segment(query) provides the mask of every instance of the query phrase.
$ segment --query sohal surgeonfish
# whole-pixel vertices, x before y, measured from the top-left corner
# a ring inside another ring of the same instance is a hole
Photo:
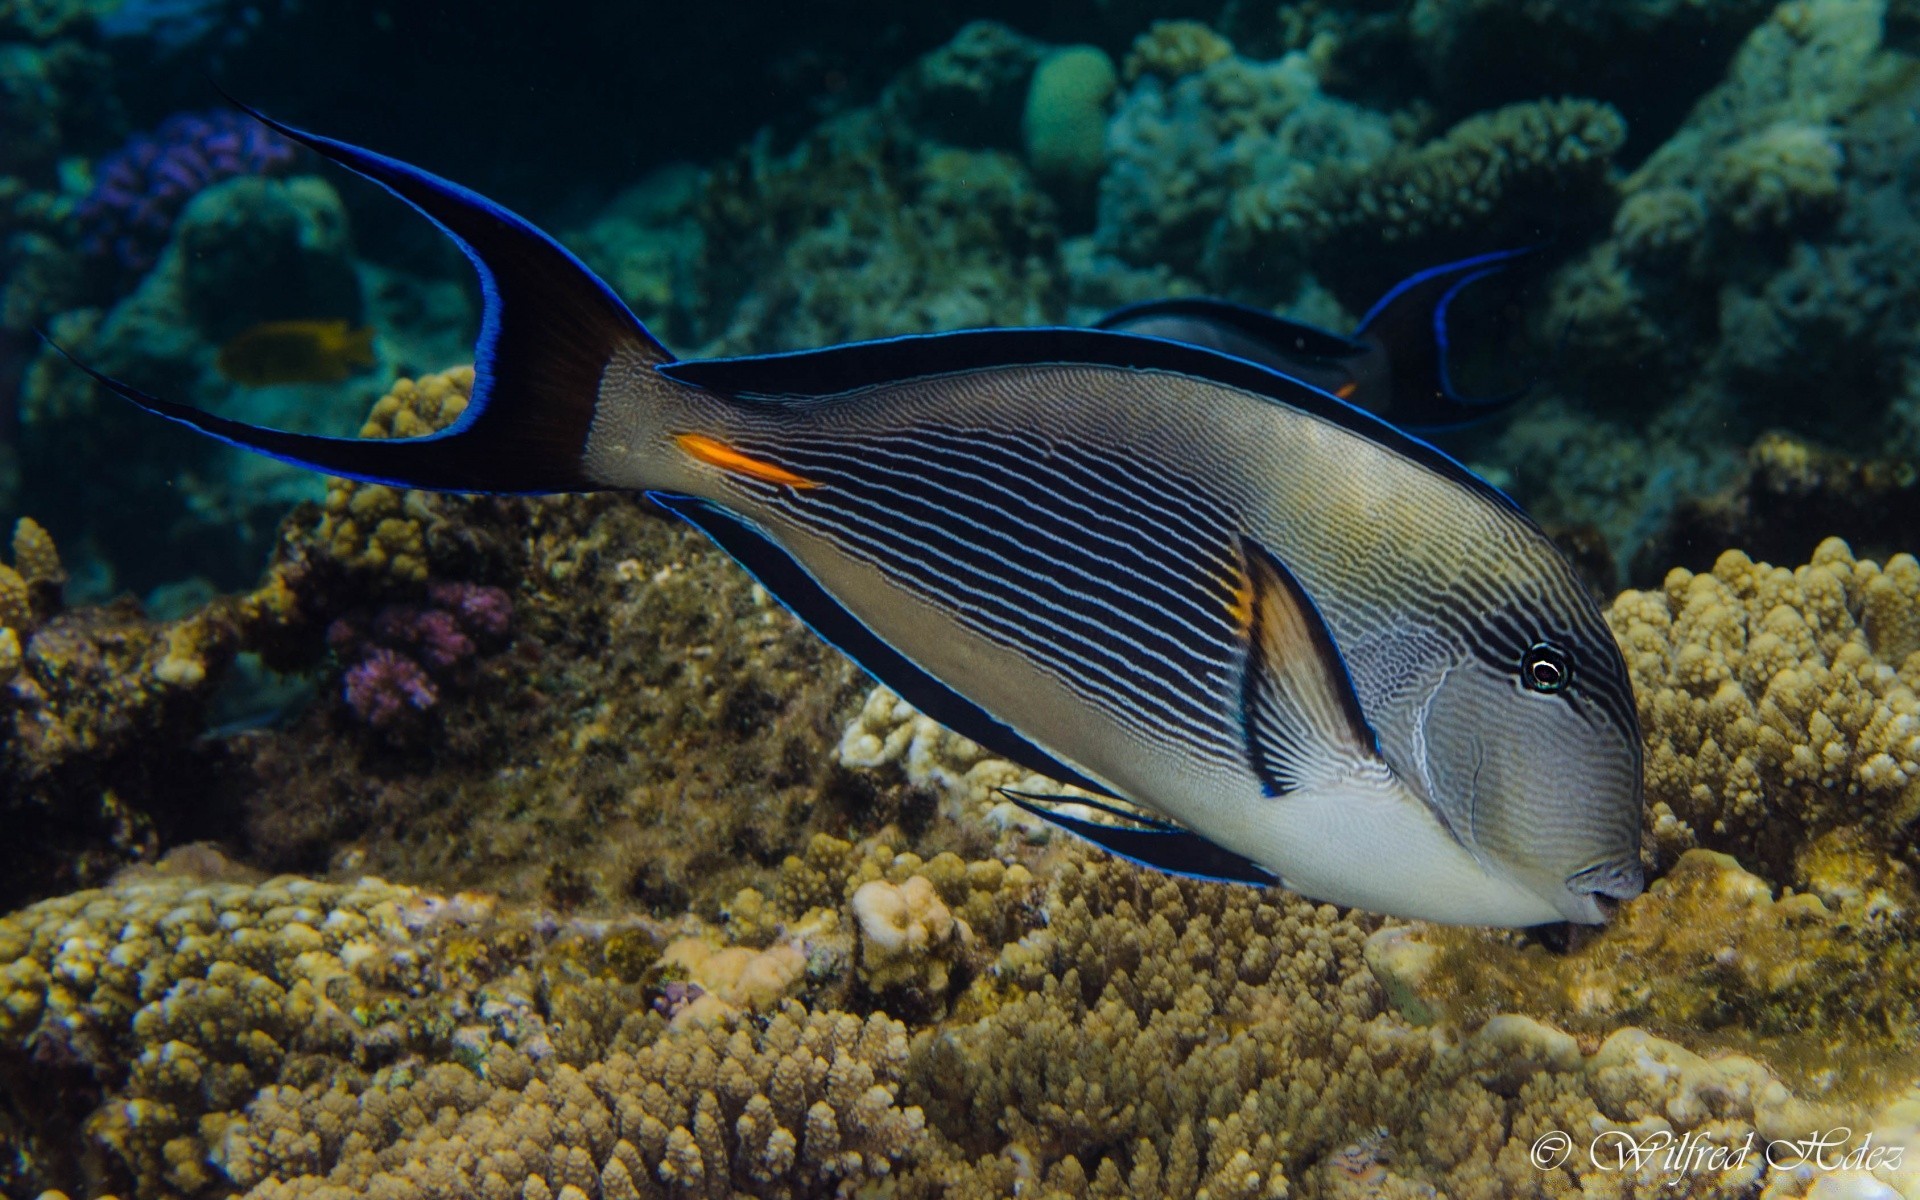
[[[1207,295],[1134,302],[1103,317],[1093,327],[1216,349],[1292,376],[1416,434],[1436,434],[1488,419],[1527,393],[1523,387],[1495,396],[1463,396],[1453,387],[1452,340],[1448,327],[1454,301],[1469,284],[1503,271],[1533,248],[1479,254],[1404,278],[1368,310],[1352,334],[1343,334]]]
[[[1641,743],[1629,677],[1605,621],[1555,547],[1508,498],[1435,449],[1318,389],[1241,359],[1165,340],[1076,327],[965,331],[734,360],[677,361],[576,257],[527,222],[460,186],[373,152],[266,121],[270,127],[393,191],[455,238],[478,269],[485,300],[472,397],[460,420],[434,436],[383,441],[301,435],[238,423],[95,376],[134,404],[232,444],[331,474],[401,487],[496,493],[636,491],[700,528],[811,627],[933,718],[1031,770],[1159,815],[1096,823],[1053,810],[1044,796],[1019,802],[1118,853],[1169,871],[1290,888],[1316,899],[1429,920],[1510,925],[1604,921],[1607,902],[1640,892]]]
[[[1452,377],[1449,320],[1453,302],[1466,287],[1503,270],[1532,251],[1532,247],[1484,254],[1424,270],[1399,283],[1374,304],[1351,335],[1343,335],[1247,306],[1208,297],[1183,297],[1146,301],[1106,314],[1094,327],[1180,341],[1253,361],[1327,391],[1404,429],[1418,433],[1434,433],[1470,425],[1504,410],[1524,393],[1525,388],[1490,397],[1467,397],[1457,391]]]

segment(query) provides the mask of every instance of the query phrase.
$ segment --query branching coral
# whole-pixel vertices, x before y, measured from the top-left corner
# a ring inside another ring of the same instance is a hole
[[[885,1177],[912,1146],[923,1122],[918,1109],[898,1107],[893,1097],[908,1054],[904,1028],[877,1013],[865,1021],[843,1014],[810,1014],[790,1004],[762,1027],[743,1021],[687,1029],[583,1067],[537,1068],[523,1058],[506,1058],[484,1078],[454,1066],[380,1072],[364,1088],[282,1087],[265,1093],[227,1132],[219,1158],[250,1200],[341,1200],[354,1195],[390,1200],[458,1195],[483,1200],[524,1200],[528,1197],[773,1197],[844,1194],[862,1182]]]
[[[1134,265],[1168,266],[1188,276],[1210,275],[1216,286],[1240,282],[1252,273],[1250,265],[1232,260],[1244,247],[1223,244],[1234,232],[1229,213],[1241,194],[1255,190],[1278,204],[1319,167],[1357,169],[1386,153],[1393,144],[1387,119],[1322,92],[1315,63],[1303,52],[1265,63],[1218,52],[1231,47],[1195,38],[1199,45],[1190,53],[1178,52],[1194,70],[1174,76],[1157,67],[1139,75],[1121,101],[1109,128],[1109,169],[1101,181],[1096,243],[1101,250]],[[1176,53],[1173,31],[1146,38],[1136,52],[1142,62],[1167,63],[1166,55]],[[1282,277],[1298,257],[1292,246],[1267,247],[1280,261],[1264,270],[1267,277]]]
[[[1626,138],[1625,122],[1613,108],[1588,100],[1565,99],[1513,105],[1464,120],[1436,140],[1412,149],[1401,149],[1370,165],[1329,164],[1298,183],[1257,182],[1236,194],[1229,220],[1231,244],[1251,255],[1287,246],[1299,247],[1349,305],[1365,306],[1403,271],[1495,245],[1525,244],[1547,228],[1566,233],[1605,214],[1612,200],[1606,172]],[[1387,259],[1377,252],[1382,240],[1394,249]]]
[[[1633,675],[1648,739],[1647,784],[1654,843],[1664,857],[1696,844],[1722,850],[1782,883],[1807,884],[1806,856],[1823,836],[1843,830],[1859,831],[1881,847],[1898,847],[1920,808],[1920,706],[1912,691],[1920,679],[1914,612],[1920,601],[1920,567],[1906,554],[1880,564],[1855,560],[1843,541],[1824,542],[1807,565],[1792,571],[1756,564],[1737,551],[1723,554],[1710,575],[1674,570],[1660,592],[1626,592],[1608,613]]]
[[[475,897],[442,898],[369,880],[348,887],[285,879],[262,883],[209,883],[181,874],[157,873],[44,904],[0,922],[5,991],[0,1000],[0,1042],[33,1058],[9,1059],[17,1088],[38,1068],[82,1074],[102,1101],[91,1113],[35,1114],[23,1122],[50,1139],[29,1161],[58,1178],[87,1154],[142,1197],[239,1185],[258,1197],[468,1195],[564,1194],[569,1184],[592,1196],[816,1194],[839,1181],[885,1176],[912,1144],[921,1116],[893,1100],[909,1051],[903,1027],[877,1014],[865,1020],[786,1004],[764,1024],[723,1013],[669,1032],[640,999],[658,953],[635,953],[656,938],[642,923],[564,926]],[[423,1053],[443,1064],[420,1070],[409,1057]]]

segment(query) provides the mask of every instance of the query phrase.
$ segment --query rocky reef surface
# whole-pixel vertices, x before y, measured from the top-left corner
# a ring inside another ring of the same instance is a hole
[[[1058,790],[935,726],[819,643],[711,545],[634,497],[447,497],[303,477],[134,422],[21,334],[34,327],[144,387],[292,428],[394,438],[440,429],[465,408],[474,301],[455,261],[394,228],[303,160],[237,153],[160,180],[115,169],[148,136],[205,160],[218,128],[164,119],[190,102],[152,82],[101,92],[86,81],[211,39],[224,6],[0,2],[0,100],[31,118],[0,131],[0,498],[13,532],[0,593],[0,1177],[5,1196],[134,1198],[1127,1197],[1920,1197],[1920,889],[1920,566],[1915,565],[1916,105],[1920,15],[1907,0],[1432,0],[1017,13],[917,11],[908,24],[958,31],[855,69],[806,42],[786,67],[819,98],[745,143],[699,147],[699,161],[604,167],[553,212],[566,238],[676,350],[734,354],[971,325],[1086,321],[1123,302],[1205,291],[1344,329],[1398,278],[1456,255],[1536,245],[1511,292],[1461,298],[1458,340],[1495,325],[1517,338],[1533,389],[1513,414],[1444,443],[1517,494],[1581,560],[1629,661],[1646,735],[1650,888],[1603,929],[1564,937],[1430,927],[1137,870],[1038,828],[995,789]],[[373,365],[344,383],[236,384],[219,352],[261,320],[361,321],[375,329]],[[263,8],[247,37],[268,49],[312,18],[294,3]],[[101,251],[88,232],[131,230],[127,188],[152,201],[134,254]]]
[[[1260,890],[1166,879],[1035,828],[996,789],[1044,786],[864,684],[712,548],[628,498],[459,499],[340,482],[288,519],[263,586],[169,622],[58,605],[58,555],[35,525],[16,537],[13,683],[12,826],[30,831],[89,795],[114,795],[119,818],[79,822],[61,876],[12,875],[18,912],[0,921],[0,1127],[9,1195],[144,1196],[1229,1196],[1874,1195],[1914,1192],[1920,1143],[1920,1066],[1907,1039],[1920,987],[1911,824],[1920,807],[1920,567],[1906,554],[1874,563],[1833,539],[1792,571],[1728,552],[1706,574],[1674,569],[1659,590],[1623,593],[1608,610],[1639,692],[1649,762],[1645,856],[1660,878],[1604,929],[1552,947],[1530,936],[1393,922]],[[312,680],[307,706],[277,722],[188,740],[227,689],[258,686],[249,657]],[[365,436],[419,434],[458,416],[472,375],[464,369],[401,384],[372,410]],[[1776,1160],[1619,1162],[1621,1141],[1688,1137],[1692,1144],[1773,1146]],[[1833,1135],[1825,1164],[1787,1161],[1796,1146]],[[72,665],[109,652],[128,656],[112,673]]]

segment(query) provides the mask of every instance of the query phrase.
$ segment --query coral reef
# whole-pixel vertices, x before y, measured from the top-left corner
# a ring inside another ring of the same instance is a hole
[[[165,844],[211,831],[225,815],[191,791],[196,736],[203,728],[222,669],[239,647],[244,625],[265,609],[260,601],[222,602],[170,623],[148,619],[131,603],[68,610],[61,599],[67,572],[49,534],[34,521],[23,518],[14,527],[12,566],[0,565],[0,782],[0,810],[13,833],[0,856],[0,899],[11,902],[98,882],[128,860],[151,857]]]
[[[1322,93],[1315,63],[1306,53],[1293,53],[1273,62],[1257,62],[1221,51],[1231,49],[1217,36],[1197,50],[1178,49],[1173,43],[1197,39],[1177,27],[1157,26],[1138,40],[1131,61],[1143,65],[1119,103],[1108,132],[1110,166],[1101,180],[1096,245],[1131,265],[1158,265],[1219,284],[1242,282],[1251,272],[1237,261],[1242,247],[1223,248],[1232,210],[1248,202],[1241,198],[1251,190],[1279,204],[1319,168],[1340,165],[1357,169],[1387,153],[1394,143],[1388,118]],[[1283,265],[1299,261],[1291,244],[1262,247]],[[1286,283],[1281,265],[1265,269]]]
[[[1844,541],[1824,541],[1808,565],[1791,571],[1755,563],[1735,550],[1722,555],[1709,575],[1675,569],[1660,592],[1626,592],[1608,613],[1632,672],[1648,739],[1647,788],[1655,849],[1666,858],[1695,845],[1726,851],[1779,882],[1808,887],[1814,856],[1835,837],[1857,838],[1890,850],[1905,842],[1904,832],[1920,810],[1920,708],[1914,696],[1920,637],[1913,614],[1920,605],[1920,565],[1904,553],[1882,565],[1854,559]]]
[[[177,114],[101,160],[96,169],[94,188],[74,211],[82,235],[81,252],[126,274],[142,275],[154,265],[181,211],[193,197],[221,180],[241,176],[286,174],[296,166],[295,146],[253,119],[228,109],[209,112]]]
[[[986,325],[1042,323],[1059,305],[1056,206],[1014,154],[927,143],[887,116],[885,106],[832,119],[783,156],[759,142],[716,169],[700,210],[707,245],[708,312],[697,325],[713,333],[713,348],[731,351],[787,349],[903,333]]]
[[[1455,111],[1469,111],[1548,93],[1567,92],[1594,97],[1619,107],[1640,138],[1665,138],[1755,25],[1775,6],[1768,0],[1639,0],[1631,3],[1537,3],[1530,0],[1417,0],[1404,9],[1402,37],[1431,80],[1440,103]]]
[[[52,350],[41,353],[27,372],[20,415],[24,501],[60,515],[64,527],[86,532],[96,552],[138,587],[194,572],[236,587],[258,572],[276,525],[292,502],[318,495],[319,481],[303,472],[263,460],[245,459],[175,431],[156,432]],[[214,366],[220,345],[260,319],[330,317],[359,321],[364,301],[341,202],[329,184],[314,177],[266,178],[246,176],[218,183],[196,194],[177,219],[159,264],[111,310],[80,309],[53,320],[50,333],[63,347],[92,365],[157,393],[196,396],[211,407],[233,410],[236,390]],[[306,430],[334,432],[329,417],[351,388],[290,387],[265,390],[279,405],[243,415]]]
[[[1639,551],[1633,573],[1637,579],[1656,581],[1672,565],[1707,572],[1725,547],[1737,546],[1762,561],[1789,562],[1807,559],[1831,530],[1845,530],[1848,544],[1863,557],[1886,559],[1913,544],[1912,530],[1920,526],[1920,472],[1911,460],[1900,458],[1857,459],[1783,433],[1764,434],[1749,448],[1744,469],[1724,489],[1679,501],[1660,529]]]
[[[1702,1050],[1737,1051],[1766,1060],[1810,1098],[1821,1092],[1884,1095],[1912,1086],[1920,1062],[1897,1032],[1914,1020],[1920,961],[1906,939],[1916,895],[1905,872],[1864,880],[1839,867],[1824,874],[1825,894],[1775,891],[1727,855],[1689,849],[1651,891],[1575,953],[1560,958],[1508,939],[1429,928],[1397,928],[1378,935],[1367,956],[1400,1010],[1428,1023],[1443,1020],[1477,1025],[1500,1012],[1525,1012],[1574,1033],[1600,1037],[1629,1023]]]
[[[1399,278],[1424,265],[1455,259],[1490,247],[1526,245],[1551,237],[1577,238],[1611,208],[1608,168],[1625,141],[1626,124],[1612,107],[1587,100],[1568,99],[1517,104],[1466,119],[1432,142],[1391,153],[1371,164],[1332,164],[1295,183],[1254,185],[1235,195],[1229,225],[1235,257],[1259,259],[1280,244],[1296,247],[1349,306],[1365,306]]]
[[[897,1022],[783,1005],[764,1025],[722,1016],[672,1029],[643,1002],[662,933],[639,921],[572,927],[471,897],[443,898],[370,880],[346,887],[295,880],[213,882],[204,875],[232,871],[202,852],[114,885],[33,907],[0,924],[7,966],[0,1039],[71,1084],[61,1111],[9,1112],[13,1128],[31,1127],[41,1183],[72,1179],[89,1147],[111,1179],[140,1196],[240,1187],[254,1197],[376,1195],[564,1195],[568,1186],[614,1195],[660,1195],[677,1184],[723,1195],[732,1171],[752,1194],[806,1193],[844,1178],[882,1177],[910,1145],[921,1114],[893,1103],[909,1048]],[[451,1060],[421,1069],[414,1055]]]
[[[338,618],[328,627],[328,645],[341,662],[349,662],[343,681],[343,700],[356,718],[391,738],[417,732],[426,712],[437,706],[442,683],[470,684],[482,651],[498,651],[511,625],[511,602],[504,590],[486,585],[441,581],[429,585],[426,604],[389,604],[370,616],[361,611]]]

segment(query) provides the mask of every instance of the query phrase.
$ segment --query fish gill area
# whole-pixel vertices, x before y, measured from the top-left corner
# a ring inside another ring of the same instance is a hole
[[[0,587],[0,1195],[55,1200],[882,1198],[1920,1197],[1920,562],[1919,10],[1905,0],[1311,1],[1169,14],[1128,2],[1034,32],[980,19],[792,127],[689,150],[556,229],[665,341],[691,358],[987,324],[1081,323],[1142,298],[1216,293],[1342,330],[1397,278],[1455,256],[1544,241],[1512,304],[1543,377],[1514,413],[1443,446],[1515,494],[1583,567],[1628,660],[1646,739],[1645,894],[1568,939],[1389,920],[1268,891],[1170,878],[1107,857],[1028,818],[998,790],[1061,792],[925,719],[824,645],[697,533],[635,497],[452,497],[304,477],[139,425],[48,351],[0,349],[0,510],[16,517]],[[12,114],[0,146],[0,339],[42,328],[99,367],[253,421],[382,438],[443,429],[468,403],[475,297],[458,270],[380,227],[307,161],[230,141],[217,121],[135,123],[142,107],[84,82],[153,39],[221,35],[126,23],[142,8],[221,14],[226,7],[0,0],[0,89]],[[221,351],[266,322],[372,326],[374,366],[348,379],[246,387],[220,373]],[[144,127],[155,154],[201,165],[102,191],[120,144]],[[309,15],[265,5],[263,55]]]

